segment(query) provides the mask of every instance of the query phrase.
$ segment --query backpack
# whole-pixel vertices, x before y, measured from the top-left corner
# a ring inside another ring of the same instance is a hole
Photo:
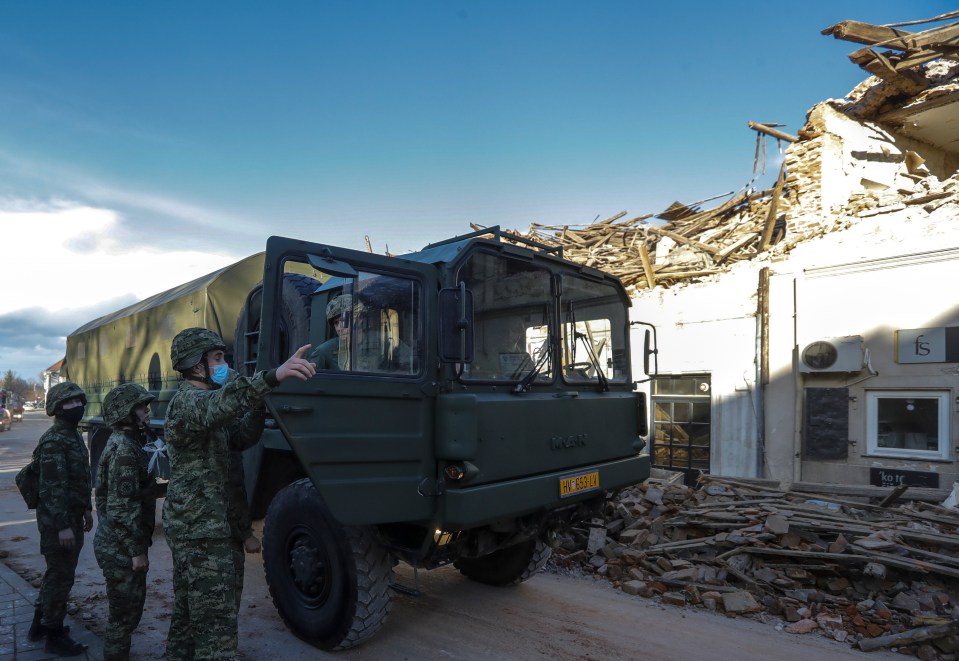
[[[36,509],[39,501],[39,472],[36,459],[35,457],[17,473],[15,480],[17,486],[29,510]]]

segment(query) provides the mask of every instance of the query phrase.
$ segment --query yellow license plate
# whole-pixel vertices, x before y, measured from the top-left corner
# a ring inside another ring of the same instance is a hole
[[[560,497],[565,497],[586,491],[598,489],[600,485],[599,480],[599,472],[595,471],[588,473],[561,478],[559,479]]]

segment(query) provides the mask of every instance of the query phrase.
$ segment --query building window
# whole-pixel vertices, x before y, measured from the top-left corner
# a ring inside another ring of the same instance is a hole
[[[867,415],[867,446],[869,454],[893,457],[924,459],[949,459],[948,438],[949,391],[866,391]]]

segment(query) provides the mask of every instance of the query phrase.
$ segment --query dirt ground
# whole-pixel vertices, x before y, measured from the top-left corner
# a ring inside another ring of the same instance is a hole
[[[418,574],[402,563],[397,569],[397,580],[407,586],[418,586],[421,593],[417,598],[396,592],[391,618],[371,640],[358,648],[329,655],[299,640],[286,629],[271,603],[259,555],[248,557],[240,619],[239,659],[281,658],[285,661],[325,658],[371,661],[410,659],[610,659],[684,660],[696,658],[750,660],[866,659],[864,653],[815,634],[797,636],[778,631],[775,618],[766,622],[662,605],[656,601],[628,596],[595,579],[547,571],[514,588],[496,588],[467,581],[455,569],[446,568]],[[0,553],[3,562],[29,582],[37,584],[45,564],[38,551],[38,534],[33,513],[26,509],[12,480],[50,421],[42,412],[28,412],[24,422],[15,424],[12,431],[0,434]],[[159,524],[149,554],[148,596],[144,616],[133,640],[132,659],[163,659],[172,601],[171,558]],[[83,548],[71,600],[71,614],[96,633],[102,633],[108,614],[103,578],[93,556],[91,532]],[[892,652],[869,653],[870,660],[903,658]],[[256,522],[257,535],[263,522]]]

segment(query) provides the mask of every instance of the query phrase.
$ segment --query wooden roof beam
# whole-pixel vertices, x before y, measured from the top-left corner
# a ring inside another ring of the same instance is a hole
[[[897,50],[916,50],[929,47],[948,42],[959,37],[959,23],[954,23],[919,32],[911,32],[887,27],[871,25],[855,21],[844,21],[821,31],[825,35],[832,34],[835,38],[862,44],[872,47],[880,46]]]

